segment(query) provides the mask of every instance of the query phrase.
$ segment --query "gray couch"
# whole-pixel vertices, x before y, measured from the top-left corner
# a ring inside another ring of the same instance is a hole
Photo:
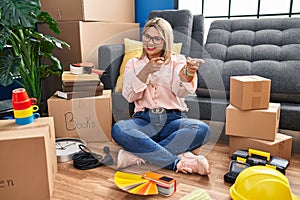
[[[187,97],[187,101],[193,110],[199,110],[201,115],[191,112],[192,117],[197,117],[203,120],[221,121],[225,121],[225,114],[226,108],[229,103],[229,90],[230,76],[239,75],[249,75],[254,74],[271,79],[271,91],[270,102],[277,102],[281,104],[280,119],[280,132],[293,136],[293,152],[300,152],[300,18],[268,18],[263,19],[233,20],[218,20],[213,22],[210,27],[204,49],[203,57],[207,63],[202,65],[198,73],[199,80],[196,95]]]
[[[225,114],[226,108],[229,103],[229,84],[230,76],[239,75],[249,75],[254,74],[271,79],[271,102],[277,102],[281,104],[280,123],[280,132],[293,136],[293,152],[300,152],[300,18],[266,18],[264,19],[228,20],[217,20],[212,23],[209,30],[206,42],[203,48],[200,49],[202,37],[200,41],[191,36],[190,51],[186,51],[181,53],[195,57],[200,57],[205,59],[206,63],[201,66],[198,72],[199,81],[196,94],[192,95],[186,97],[186,102],[190,109],[188,113],[188,117],[215,122],[221,122],[221,128],[218,129],[216,135],[226,138],[224,131]],[[122,45],[108,45],[99,48],[99,57],[100,69],[107,69],[107,75],[101,78],[107,89],[113,89],[117,77],[120,64],[122,60],[123,50]],[[122,98],[121,94],[113,93],[113,107],[115,120],[129,118],[128,107],[128,103]],[[203,37],[203,18],[201,15],[201,22],[194,23],[200,18],[194,17],[193,24],[188,26],[195,32]],[[181,18],[170,18],[174,21],[178,22]],[[161,15],[165,11],[156,11]]]

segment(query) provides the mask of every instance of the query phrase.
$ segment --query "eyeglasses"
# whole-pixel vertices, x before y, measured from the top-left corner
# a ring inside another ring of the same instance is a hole
[[[153,37],[147,34],[143,34],[142,36],[142,40],[145,42],[150,42],[150,40],[152,40],[154,44],[159,45],[161,44],[164,39],[158,36],[155,36]]]

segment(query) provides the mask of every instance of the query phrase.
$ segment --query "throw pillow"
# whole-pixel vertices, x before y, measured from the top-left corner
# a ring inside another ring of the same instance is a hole
[[[124,57],[122,63],[120,67],[119,77],[118,77],[115,89],[115,92],[120,92],[122,91],[123,83],[123,77],[125,68],[127,63],[129,59],[136,57],[140,57],[142,53],[143,44],[139,41],[133,40],[126,38],[124,38],[124,42],[125,52]],[[172,50],[175,54],[179,54],[181,51],[182,43],[174,43]]]

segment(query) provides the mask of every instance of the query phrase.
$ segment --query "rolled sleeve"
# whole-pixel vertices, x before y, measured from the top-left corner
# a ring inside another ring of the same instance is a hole
[[[147,85],[147,83],[143,83],[137,76],[137,75],[139,71],[135,66],[136,58],[133,58],[128,61],[124,72],[123,85],[123,87],[122,94],[127,101],[132,102],[141,98],[144,90],[146,89]]]
[[[136,73],[132,78],[132,87],[135,93],[137,93],[141,92],[145,90],[147,86],[147,84],[149,81],[148,79],[146,83],[145,83],[140,80],[137,76]]]

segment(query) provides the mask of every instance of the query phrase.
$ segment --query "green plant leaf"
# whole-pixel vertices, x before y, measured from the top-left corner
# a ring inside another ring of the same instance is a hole
[[[43,57],[47,58],[51,63],[50,67],[49,65],[42,65],[40,69],[39,68],[41,79],[43,80],[49,76],[53,74],[61,75],[63,71],[63,67],[59,59],[58,59],[50,53],[43,53]]]
[[[31,97],[37,98],[39,105],[41,98],[41,83],[44,79],[53,74],[61,74],[63,70],[63,67],[58,59],[52,55],[55,48],[71,47],[67,43],[50,36],[44,35],[36,31],[35,27],[37,22],[42,22],[47,24],[54,33],[59,33],[58,25],[54,19],[46,12],[41,12],[40,0],[0,0],[0,84],[6,86],[12,83],[17,78],[21,77],[20,84],[24,87]]]
[[[0,30],[0,51],[6,46],[7,42],[11,35],[11,34],[10,30],[6,27],[1,26],[1,23],[0,25],[1,29]]]
[[[38,17],[38,21],[41,22],[48,24],[49,29],[53,31],[54,33],[59,34],[60,34],[60,31],[57,23],[48,12],[41,12],[39,16]]]
[[[13,83],[15,77],[19,75],[19,67],[21,59],[20,57],[16,58],[12,56],[9,54],[3,55],[3,52],[1,52],[0,59],[0,81],[1,85],[6,86],[7,86]]]
[[[65,47],[65,48],[70,49],[70,45],[67,43],[56,38],[52,36],[41,34],[43,33],[34,32],[31,36],[41,41],[41,51],[46,53],[47,52],[49,53],[53,51],[55,47],[56,48],[60,48],[61,49]]]
[[[1,16],[1,22],[2,22],[4,26],[10,27],[12,29],[20,27],[34,28],[37,21],[37,17],[40,13],[41,11],[40,0],[1,0],[0,2]]]

